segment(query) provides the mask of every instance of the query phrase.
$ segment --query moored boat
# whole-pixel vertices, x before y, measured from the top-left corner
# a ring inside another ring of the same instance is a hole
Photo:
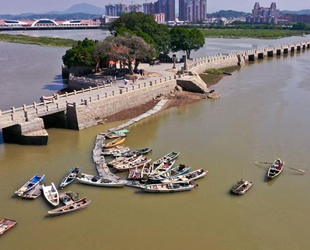
[[[175,162],[175,160],[171,161],[165,161],[163,162],[158,166],[151,172],[150,176],[156,176],[164,174],[170,170],[173,166]]]
[[[184,164],[180,164],[180,165],[173,167],[167,171],[166,171],[161,174],[153,176],[149,176],[149,181],[153,183],[158,183],[166,179],[170,178],[174,178],[180,175],[182,175],[187,173],[190,171],[191,167],[187,166],[187,168]]]
[[[106,132],[108,133],[104,133],[105,138],[109,139],[113,139],[117,138],[126,137],[126,134],[124,133]]]
[[[146,178],[147,179],[150,174],[153,170],[153,164],[147,163],[146,163],[141,167],[137,167],[130,169],[129,170],[128,176],[127,179],[132,180],[140,180],[144,178]]]
[[[52,184],[49,186],[42,185],[43,193],[47,201],[54,206],[58,206],[59,204],[59,194],[56,187],[55,187],[54,183],[50,183]]]
[[[121,154],[122,157],[131,157],[135,155],[144,155],[149,153],[152,152],[152,149],[148,148],[142,148],[144,149],[135,150],[131,150],[125,153]]]
[[[142,188],[145,192],[160,193],[169,193],[178,192],[187,191],[191,190],[196,187],[196,184],[192,182],[186,182],[184,183],[177,183],[159,184],[148,184],[143,188]]]
[[[103,177],[91,175],[85,174],[83,173],[80,178],[79,176],[77,179],[80,183],[97,186],[108,187],[122,187],[128,182],[125,180],[110,180]]]
[[[176,177],[172,177],[165,179],[161,180],[162,183],[173,183],[188,182],[196,180],[204,177],[208,172],[207,169],[205,172],[202,167],[201,169],[196,170],[186,174],[180,175]]]
[[[53,215],[58,215],[65,214],[76,211],[82,209],[86,207],[90,204],[91,200],[87,200],[87,197],[85,197],[77,201],[61,207],[57,208],[53,210],[48,211],[48,214]]]
[[[236,183],[231,189],[231,192],[235,194],[242,195],[246,192],[253,186],[252,182],[250,182],[246,180],[241,179],[241,180]]]
[[[155,161],[153,164],[156,166],[157,165],[159,165],[165,161],[172,161],[178,157],[180,153],[179,152],[175,152],[173,151]]]
[[[59,195],[61,201],[66,205],[68,205],[77,201],[80,200],[79,195],[79,193],[76,193],[72,191],[67,191],[65,192],[61,192]]]
[[[117,146],[116,147],[108,149],[105,149],[102,153],[102,155],[107,156],[115,156],[113,157],[121,156],[122,154],[130,151],[130,148],[129,147]]]
[[[59,186],[61,188],[63,188],[67,186],[72,183],[81,172],[81,168],[73,167],[69,170],[69,171],[64,177],[61,182]]]
[[[279,158],[278,159],[274,161],[274,162],[270,167],[268,170],[267,175],[269,179],[272,179],[278,176],[283,170],[284,166],[284,162]]]
[[[135,168],[140,168],[147,164],[151,162],[151,159],[149,159],[145,157],[139,156],[136,160],[127,162],[127,161],[122,162],[118,164],[114,165],[114,168],[118,170],[119,171],[126,171]]]
[[[28,192],[21,194],[20,197],[27,199],[35,199],[39,197],[42,193],[42,186],[39,184]]]
[[[116,147],[116,146],[121,144],[124,143],[124,142],[126,138],[118,138],[108,143],[103,147],[106,148],[111,148]]]
[[[0,235],[4,234],[7,231],[13,227],[17,224],[17,221],[9,219],[2,219],[0,222]]]
[[[19,196],[21,196],[25,194],[36,187],[42,180],[44,180],[45,175],[40,176],[36,174],[18,190],[14,192]]]

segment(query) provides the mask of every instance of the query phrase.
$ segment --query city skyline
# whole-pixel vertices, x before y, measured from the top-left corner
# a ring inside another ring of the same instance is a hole
[[[103,8],[109,3],[113,4],[121,2],[120,0],[111,0],[107,1],[97,0],[90,0],[86,1],[80,0],[66,0],[68,1],[56,0],[51,1],[49,0],[33,0],[30,2],[26,2],[22,0],[12,0],[3,4],[0,9],[0,14],[10,14],[33,13],[44,13],[54,11],[63,11],[69,8],[75,4],[85,3],[92,4],[99,7]],[[208,13],[210,13],[221,10],[232,10],[249,12],[250,13],[256,1],[242,0],[231,1],[227,0],[208,0]],[[288,0],[277,0],[276,3],[280,10],[293,10],[310,9],[310,3],[306,3],[305,1],[297,1],[292,4],[292,2]],[[134,1],[128,0],[123,0],[122,2],[128,4],[134,3],[138,4],[142,4],[146,2],[145,0],[138,0]],[[262,0],[258,2],[263,6],[269,6],[272,1],[270,0]],[[176,8],[178,11],[178,0],[175,1]],[[150,0],[146,1],[149,2],[153,2]]]

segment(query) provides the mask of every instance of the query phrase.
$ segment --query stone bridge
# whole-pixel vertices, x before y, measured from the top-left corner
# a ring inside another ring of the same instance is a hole
[[[185,71],[181,74],[157,79],[151,81],[137,84],[119,89],[111,86],[103,85],[60,95],[56,94],[48,100],[30,105],[24,105],[18,108],[13,107],[9,110],[5,111],[0,111],[0,127],[3,131],[4,142],[8,142],[26,144],[46,144],[48,139],[48,135],[45,128],[52,127],[56,127],[74,129],[80,130],[101,123],[103,118],[121,111],[130,108],[143,104],[162,94],[167,94],[173,91],[178,84],[188,90],[193,90],[201,92],[207,91],[205,87],[198,75],[209,68],[221,68],[231,66],[242,65],[248,61],[254,61],[270,57],[279,56],[304,51],[310,48],[310,41],[276,46],[271,46],[264,48],[260,48],[226,54],[220,54],[189,60],[184,66]]]

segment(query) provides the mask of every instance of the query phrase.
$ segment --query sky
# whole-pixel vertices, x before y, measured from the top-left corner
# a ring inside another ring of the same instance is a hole
[[[105,5],[110,3],[112,4],[121,2],[121,0],[53,0],[12,0],[8,1],[4,0],[0,0],[0,14],[10,14],[33,13],[43,13],[53,11],[62,11],[67,9],[75,4],[83,3],[87,3],[95,5],[104,8]],[[214,12],[220,10],[227,10],[229,9],[243,11],[247,12],[251,12],[252,9],[256,0],[208,0],[208,13]],[[280,10],[293,10],[310,9],[310,0],[276,0],[277,6]],[[258,0],[260,3],[260,5],[265,7],[270,6],[272,0]],[[123,2],[128,4],[133,2],[136,3],[145,3],[146,0],[138,0],[134,1],[128,0],[123,0]],[[154,2],[154,0],[147,0],[149,2]],[[176,0],[177,3],[180,0]]]

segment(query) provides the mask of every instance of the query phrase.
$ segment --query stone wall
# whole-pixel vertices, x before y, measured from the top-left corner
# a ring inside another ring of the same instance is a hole
[[[76,109],[68,110],[68,123],[71,128],[73,128],[75,123],[76,123],[79,130],[87,128],[96,125],[100,122],[102,118],[106,117],[127,109],[132,108],[145,103],[151,100],[159,95],[166,94],[173,92],[176,86],[176,79],[172,79],[161,83],[152,83],[151,86],[143,87],[127,92],[123,89],[121,94],[116,92],[114,96],[93,101],[83,105],[76,105]]]

